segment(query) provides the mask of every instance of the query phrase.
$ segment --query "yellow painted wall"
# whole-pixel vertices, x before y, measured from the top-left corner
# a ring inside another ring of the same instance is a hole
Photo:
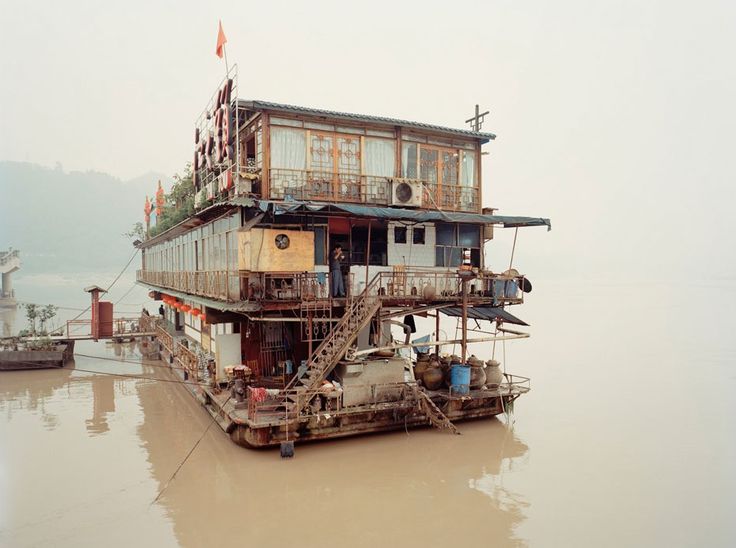
[[[238,257],[239,269],[254,272],[267,272],[271,271],[294,272],[314,271],[314,233],[310,231],[304,231],[264,228],[254,228],[238,233]],[[275,239],[278,234],[286,234],[290,240],[289,247],[285,249],[276,248]]]

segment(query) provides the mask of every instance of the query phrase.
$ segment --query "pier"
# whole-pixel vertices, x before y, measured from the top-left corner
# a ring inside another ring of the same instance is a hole
[[[15,272],[20,269],[21,264],[19,254],[19,250],[10,249],[6,251],[0,251],[0,272],[2,285],[0,287],[0,307],[10,307],[15,308],[17,304],[14,291],[12,287],[12,280],[11,275]]]

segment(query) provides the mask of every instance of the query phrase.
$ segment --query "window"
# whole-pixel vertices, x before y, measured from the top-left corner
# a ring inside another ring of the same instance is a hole
[[[365,170],[366,175],[390,177],[394,176],[395,152],[395,142],[390,140],[377,138],[366,138],[364,142],[365,146],[364,154]]]
[[[272,127],[270,133],[271,145],[270,149],[271,157],[271,167],[295,170],[304,170],[306,167],[306,134],[303,130],[280,127]]]
[[[475,266],[480,266],[480,227],[475,225],[463,224],[437,223],[436,228],[436,234],[437,240],[435,265],[442,267],[455,267],[460,266],[462,259],[462,250],[468,247],[471,251],[471,263]]]
[[[394,227],[394,243],[400,244],[399,243],[403,244],[407,243],[407,227]]]
[[[327,265],[327,244],[326,227],[314,227],[315,265]]]
[[[402,145],[402,177],[417,179],[417,152],[418,144],[405,142]]]
[[[413,243],[416,244],[421,244],[421,245],[425,244],[425,227],[413,227]]]

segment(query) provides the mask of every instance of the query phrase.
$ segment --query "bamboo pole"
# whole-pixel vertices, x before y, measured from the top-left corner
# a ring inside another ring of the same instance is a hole
[[[379,351],[406,348],[412,348],[420,346],[425,346],[455,344],[461,343],[463,339],[452,339],[448,340],[438,340],[426,342],[400,344],[362,350],[352,353],[356,357],[366,355]],[[467,344],[486,342],[521,339],[530,337],[530,333],[522,333],[518,334],[496,337],[482,337],[468,340]]]

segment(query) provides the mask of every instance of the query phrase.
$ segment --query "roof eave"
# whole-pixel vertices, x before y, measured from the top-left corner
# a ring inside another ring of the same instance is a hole
[[[238,99],[237,104],[246,108],[259,111],[292,114],[317,117],[322,117],[353,122],[367,122],[392,127],[399,126],[432,133],[440,133],[474,140],[484,144],[496,139],[496,135],[492,133],[484,133],[467,130],[386,117],[348,113],[284,104],[275,103],[259,100],[250,100]]]

